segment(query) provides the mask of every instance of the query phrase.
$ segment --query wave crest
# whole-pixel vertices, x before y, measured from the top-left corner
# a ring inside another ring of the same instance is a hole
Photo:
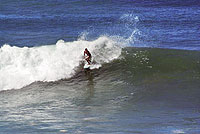
[[[93,58],[97,63],[101,65],[105,63],[108,63],[117,58],[121,55],[121,48],[117,41],[109,37],[103,36],[97,39],[92,41],[80,40],[72,42],[67,42],[60,40],[54,45],[50,45],[30,48],[26,47],[21,48],[19,47],[13,47],[9,45],[5,45],[0,48],[0,80],[1,78],[0,85],[0,90],[14,89],[18,89],[30,84],[36,81],[56,81],[60,79],[72,77],[75,73],[77,68],[83,60],[83,52],[85,48],[88,48],[91,53]]]

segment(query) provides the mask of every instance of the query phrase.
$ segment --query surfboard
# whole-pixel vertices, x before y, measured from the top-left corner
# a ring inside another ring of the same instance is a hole
[[[86,64],[84,65],[84,69],[90,69],[90,66],[92,65]]]
[[[92,70],[94,69],[98,69],[102,66],[99,64],[92,64],[88,65],[90,64],[85,64],[83,68],[86,69]]]

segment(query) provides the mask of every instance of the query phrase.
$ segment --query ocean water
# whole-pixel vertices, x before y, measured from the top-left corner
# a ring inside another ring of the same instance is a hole
[[[20,134],[31,133],[38,134],[51,133],[94,134],[92,133],[103,134],[109,133],[118,134],[200,134],[200,35],[200,2],[196,0],[176,0],[172,1],[162,0],[100,0],[48,0],[44,1],[34,0],[0,0],[0,134]],[[91,52],[94,68],[90,70],[83,70],[84,63],[83,52],[86,47]]]

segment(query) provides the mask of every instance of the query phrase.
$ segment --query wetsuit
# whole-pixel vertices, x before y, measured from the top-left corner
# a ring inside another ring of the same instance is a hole
[[[91,62],[91,53],[86,49],[85,49],[84,53],[84,57],[86,53],[87,57],[85,59],[88,63],[89,65]]]

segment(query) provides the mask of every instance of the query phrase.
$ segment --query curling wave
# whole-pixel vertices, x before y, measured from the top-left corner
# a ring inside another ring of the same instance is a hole
[[[50,45],[30,48],[26,47],[22,48],[8,45],[5,45],[0,48],[0,80],[1,78],[0,85],[0,91],[3,90],[14,89],[18,89],[37,81],[56,81],[60,79],[69,78],[73,76],[76,72],[76,68],[80,65],[83,60],[83,50],[87,47],[93,56],[93,60],[101,66],[102,64],[111,62],[113,60],[118,58],[121,54],[121,48],[118,42],[114,40],[114,39],[110,37],[102,36],[97,39],[92,41],[80,40],[72,42],[67,42],[60,40],[54,45]]]

